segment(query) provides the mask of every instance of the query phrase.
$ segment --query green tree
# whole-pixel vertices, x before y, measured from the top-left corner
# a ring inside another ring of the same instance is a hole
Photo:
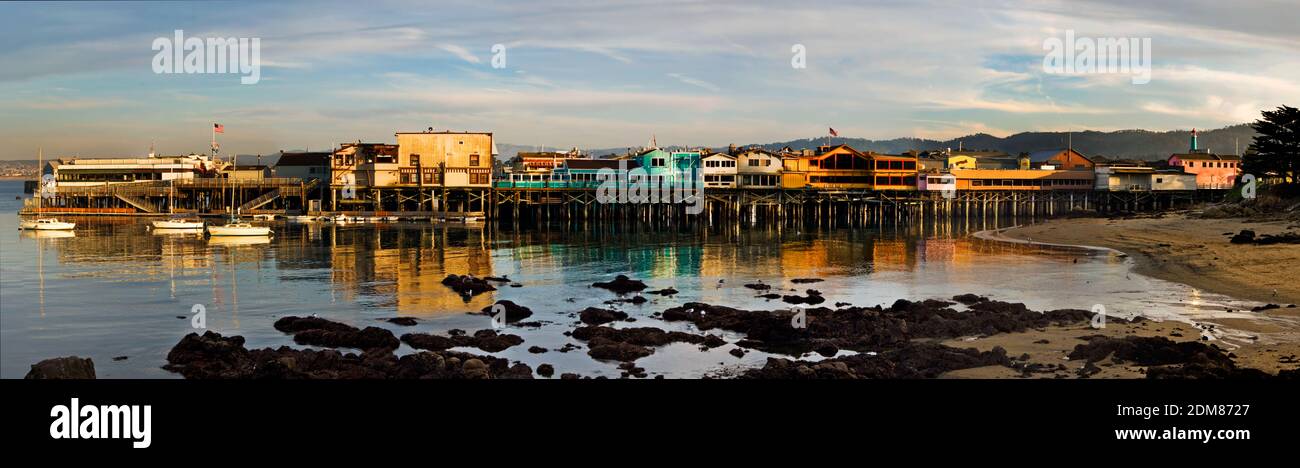
[[[1284,183],[1291,185],[1300,184],[1297,177],[1300,166],[1300,109],[1284,105],[1275,110],[1262,112],[1263,118],[1250,125],[1257,133],[1249,147],[1249,153],[1243,157],[1243,171],[1261,177],[1281,177]]]

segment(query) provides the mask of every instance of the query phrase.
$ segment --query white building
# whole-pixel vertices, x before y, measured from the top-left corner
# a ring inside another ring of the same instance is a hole
[[[160,156],[144,158],[80,159],[59,159],[48,162],[41,173],[53,175],[58,186],[95,186],[112,184],[187,179],[204,176],[220,169],[220,164],[212,162],[207,155],[191,155],[187,156]]]
[[[737,186],[741,188],[777,188],[780,184],[782,164],[781,156],[772,152],[756,148],[752,148],[741,152],[736,156],[737,176]]]
[[[957,179],[955,175],[947,173],[928,173],[926,174],[919,174],[918,181],[918,189],[921,191],[947,191],[951,193],[957,191]]]
[[[705,188],[735,188],[736,184],[737,166],[735,157],[725,153],[716,153],[703,157],[702,162]]]
[[[1095,189],[1099,191],[1151,191],[1152,176],[1155,168],[1138,166],[1101,166],[1095,168]]]
[[[1193,191],[1197,189],[1197,185],[1198,175],[1194,173],[1187,173],[1180,171],[1156,171],[1152,176],[1151,189],[1154,191]]]

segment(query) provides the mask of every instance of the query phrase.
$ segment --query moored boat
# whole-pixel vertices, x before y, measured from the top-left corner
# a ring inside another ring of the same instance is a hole
[[[208,234],[212,236],[268,236],[272,234],[271,228],[264,226],[256,226],[233,218],[230,223],[220,226],[207,226]]]
[[[23,230],[36,230],[40,231],[51,230],[71,230],[75,228],[75,223],[63,222],[55,218],[40,218],[32,220],[21,221],[19,227]]]

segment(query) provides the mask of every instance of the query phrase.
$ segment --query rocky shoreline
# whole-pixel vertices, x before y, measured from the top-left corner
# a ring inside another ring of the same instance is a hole
[[[859,307],[842,303],[794,310],[748,310],[691,301],[650,315],[666,325],[685,325],[688,331],[624,325],[637,319],[622,311],[591,307],[571,313],[579,320],[564,335],[582,344],[569,343],[554,351],[565,353],[584,348],[591,359],[617,364],[622,378],[645,378],[649,374],[635,362],[670,344],[687,344],[703,352],[726,346],[737,359],[758,351],[769,356],[761,366],[751,365],[726,375],[704,375],[748,379],[898,379],[953,377],[1093,377],[1112,365],[1137,370],[1119,377],[1251,379],[1298,377],[1296,368],[1280,369],[1276,375],[1239,365],[1232,353],[1190,331],[1147,329],[1149,320],[1108,317],[1109,333],[1089,327],[1095,316],[1089,311],[1073,309],[1035,311],[1021,305],[964,293],[947,300],[897,301],[888,306]],[[537,369],[518,361],[452,349],[470,348],[492,353],[528,344],[523,336],[496,330],[448,330],[445,334],[409,333],[398,336],[386,328],[354,326],[317,317],[288,317],[278,319],[273,326],[298,344],[327,349],[266,348],[248,349],[242,336],[225,336],[211,331],[186,335],[167,353],[165,369],[188,379],[417,379],[550,378],[557,371],[552,363],[538,364]],[[56,358],[35,364],[27,378],[94,378],[93,363],[79,358]],[[1038,336],[1029,348],[1045,346],[1047,334],[1064,329],[1074,330],[1066,339],[1058,338],[1053,355],[1035,357],[1026,352],[1009,353],[1003,345],[986,345],[1002,339],[1008,346]],[[507,322],[517,326],[541,326],[521,320],[532,315],[527,307],[508,301],[499,301]],[[612,282],[592,286],[633,293],[646,289],[644,283],[621,276]],[[541,355],[551,350],[532,344],[526,351]],[[415,325],[412,321],[382,319],[404,326]],[[396,353],[403,343],[414,351],[406,354]],[[581,378],[577,373],[562,373],[560,379]],[[756,284],[744,286],[760,292],[769,288]]]

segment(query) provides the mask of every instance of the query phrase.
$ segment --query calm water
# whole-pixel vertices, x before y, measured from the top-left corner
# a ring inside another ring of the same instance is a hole
[[[741,284],[759,280],[793,289],[788,279],[816,276],[827,280],[810,286],[825,294],[828,303],[888,304],[897,299],[945,298],[969,292],[1026,304],[1035,309],[1106,307],[1107,313],[1187,320],[1253,304],[1130,273],[1125,260],[1114,254],[1016,246],[969,238],[968,232],[1011,224],[1011,220],[958,225],[809,230],[735,227],[698,232],[533,231],[508,232],[417,224],[367,225],[275,224],[276,237],[263,243],[209,241],[197,236],[155,235],[146,230],[147,220],[80,218],[74,237],[41,237],[17,231],[20,181],[0,181],[0,378],[21,378],[33,363],[49,357],[76,355],[93,358],[100,377],[173,378],[160,368],[170,347],[192,330],[187,316],[196,304],[204,306],[209,330],[246,336],[249,347],[293,345],[291,338],[271,328],[280,316],[313,314],[359,326],[378,325],[399,333],[489,328],[487,317],[467,314],[506,298],[531,308],[542,329],[511,329],[527,342],[495,355],[536,365],[549,362],[560,372],[618,376],[615,364],[591,361],[583,352],[530,354],[527,347],[561,348],[576,320],[571,314],[615,297],[611,292],[587,286],[622,273],[646,281],[652,288],[675,287],[680,295],[620,308],[639,319],[628,325],[690,330],[689,326],[660,322],[649,314],[692,300],[755,309],[778,309],[786,305],[758,298]],[[688,345],[670,345],[637,362],[651,373],[687,378],[762,364],[767,355],[754,351],[741,360],[727,354],[730,345],[703,353]],[[448,273],[507,276],[525,286],[481,295],[466,303],[439,282]],[[378,320],[398,315],[422,318],[416,327],[399,327]]]

